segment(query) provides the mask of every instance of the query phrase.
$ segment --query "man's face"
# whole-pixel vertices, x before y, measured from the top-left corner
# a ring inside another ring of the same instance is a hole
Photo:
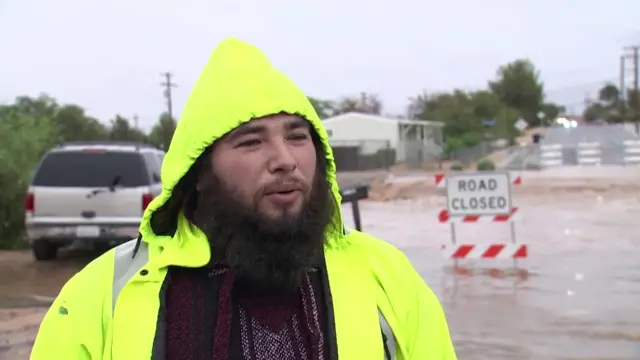
[[[213,171],[226,186],[233,188],[244,205],[253,209],[261,215],[272,219],[295,218],[299,215],[305,203],[309,199],[316,170],[316,153],[311,136],[310,124],[298,116],[282,114],[255,119],[241,125],[216,142],[211,157]]]
[[[325,232],[335,211],[328,182],[325,173],[322,145],[313,139],[309,124],[296,116],[276,115],[255,120],[243,125],[216,142],[212,149],[208,166],[201,170],[197,188],[197,204],[193,213],[193,221],[206,235],[210,241],[213,253],[213,261],[223,261],[234,270],[237,284],[246,284],[240,287],[269,292],[290,291],[298,288],[309,267],[318,261],[323,249]]]

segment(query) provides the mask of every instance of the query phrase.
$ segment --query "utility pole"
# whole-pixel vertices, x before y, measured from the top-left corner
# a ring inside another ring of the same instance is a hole
[[[172,96],[171,89],[177,87],[177,84],[173,83],[172,81],[172,77],[173,75],[169,72],[168,72],[160,74],[164,77],[165,82],[161,82],[161,85],[165,88],[164,93],[165,98],[167,103],[167,108],[168,114],[173,120],[172,103]]]
[[[623,54],[621,57],[620,55],[619,76],[619,92],[620,92],[619,96],[620,100],[624,100],[626,98],[625,91],[625,83],[626,61],[625,63],[626,58]]]
[[[640,45],[625,47],[625,51],[629,51],[631,52],[630,56],[628,53],[625,57],[631,57],[632,61],[634,85],[633,86],[633,99],[629,99],[628,103],[633,105],[633,119],[635,126],[635,130],[636,134],[640,134],[640,109],[638,109],[640,105],[640,93],[638,89],[640,84],[639,83],[639,59]]]
[[[626,98],[627,98],[626,93],[626,58],[623,54],[621,57],[620,55],[619,74],[619,85],[618,87],[619,91],[618,100],[619,104],[623,104],[619,107],[621,116],[623,123],[627,119]]]
[[[172,75],[169,71],[161,74],[165,80],[160,84],[165,88],[164,93],[167,105],[167,113],[171,121],[168,122],[165,127],[165,141],[164,143],[165,151],[167,150],[174,132],[175,130],[173,127],[173,120],[174,120],[172,108],[172,96],[171,89],[177,87],[177,84],[172,82]]]

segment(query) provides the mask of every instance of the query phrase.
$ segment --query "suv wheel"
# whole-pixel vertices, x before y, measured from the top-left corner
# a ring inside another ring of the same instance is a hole
[[[33,254],[36,260],[41,261],[47,261],[52,260],[56,258],[59,247],[55,244],[47,240],[36,240],[32,245]]]

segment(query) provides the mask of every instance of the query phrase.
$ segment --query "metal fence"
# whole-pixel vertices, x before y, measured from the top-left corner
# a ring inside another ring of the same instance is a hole
[[[514,147],[502,167],[509,169],[523,169],[534,170],[555,167],[586,166],[627,166],[640,165],[640,140],[627,140],[618,144],[590,142],[579,143],[575,145],[553,144],[531,145]]]
[[[580,142],[574,145],[570,146],[563,144],[541,144],[537,153],[537,157],[541,167],[567,166],[578,165],[635,165],[640,164],[640,140],[625,140],[620,143]]]
[[[541,167],[585,165],[629,165],[640,164],[640,139],[623,124],[603,124],[599,125],[580,126],[573,128],[554,127],[547,129],[547,133],[536,152],[537,159]]]
[[[387,170],[395,166],[405,166],[411,169],[437,168],[441,160],[442,148],[438,145],[420,140],[401,140],[396,143],[385,140],[332,140],[331,145],[333,149],[336,165],[338,171],[361,171],[387,169]]]
[[[577,147],[579,143],[599,143],[604,145],[615,144],[619,144],[626,140],[638,140],[638,138],[632,130],[624,124],[599,124],[595,125],[590,125],[580,126],[573,128],[566,128],[558,126],[548,128],[541,144],[561,144],[567,146],[572,146]]]

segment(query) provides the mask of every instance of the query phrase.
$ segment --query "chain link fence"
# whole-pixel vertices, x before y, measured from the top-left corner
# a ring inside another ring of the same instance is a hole
[[[337,170],[342,172],[351,171],[389,170],[393,167],[398,166],[404,166],[409,169],[414,169],[437,168],[441,161],[442,148],[434,143],[425,142],[420,140],[400,140],[395,144],[390,141],[384,140],[333,140],[330,142],[333,149]]]
[[[490,154],[499,148],[494,143],[489,141],[485,141],[477,144],[474,146],[462,149],[459,149],[451,152],[449,156],[449,160],[459,162],[464,164],[468,164],[477,161],[486,156]]]

